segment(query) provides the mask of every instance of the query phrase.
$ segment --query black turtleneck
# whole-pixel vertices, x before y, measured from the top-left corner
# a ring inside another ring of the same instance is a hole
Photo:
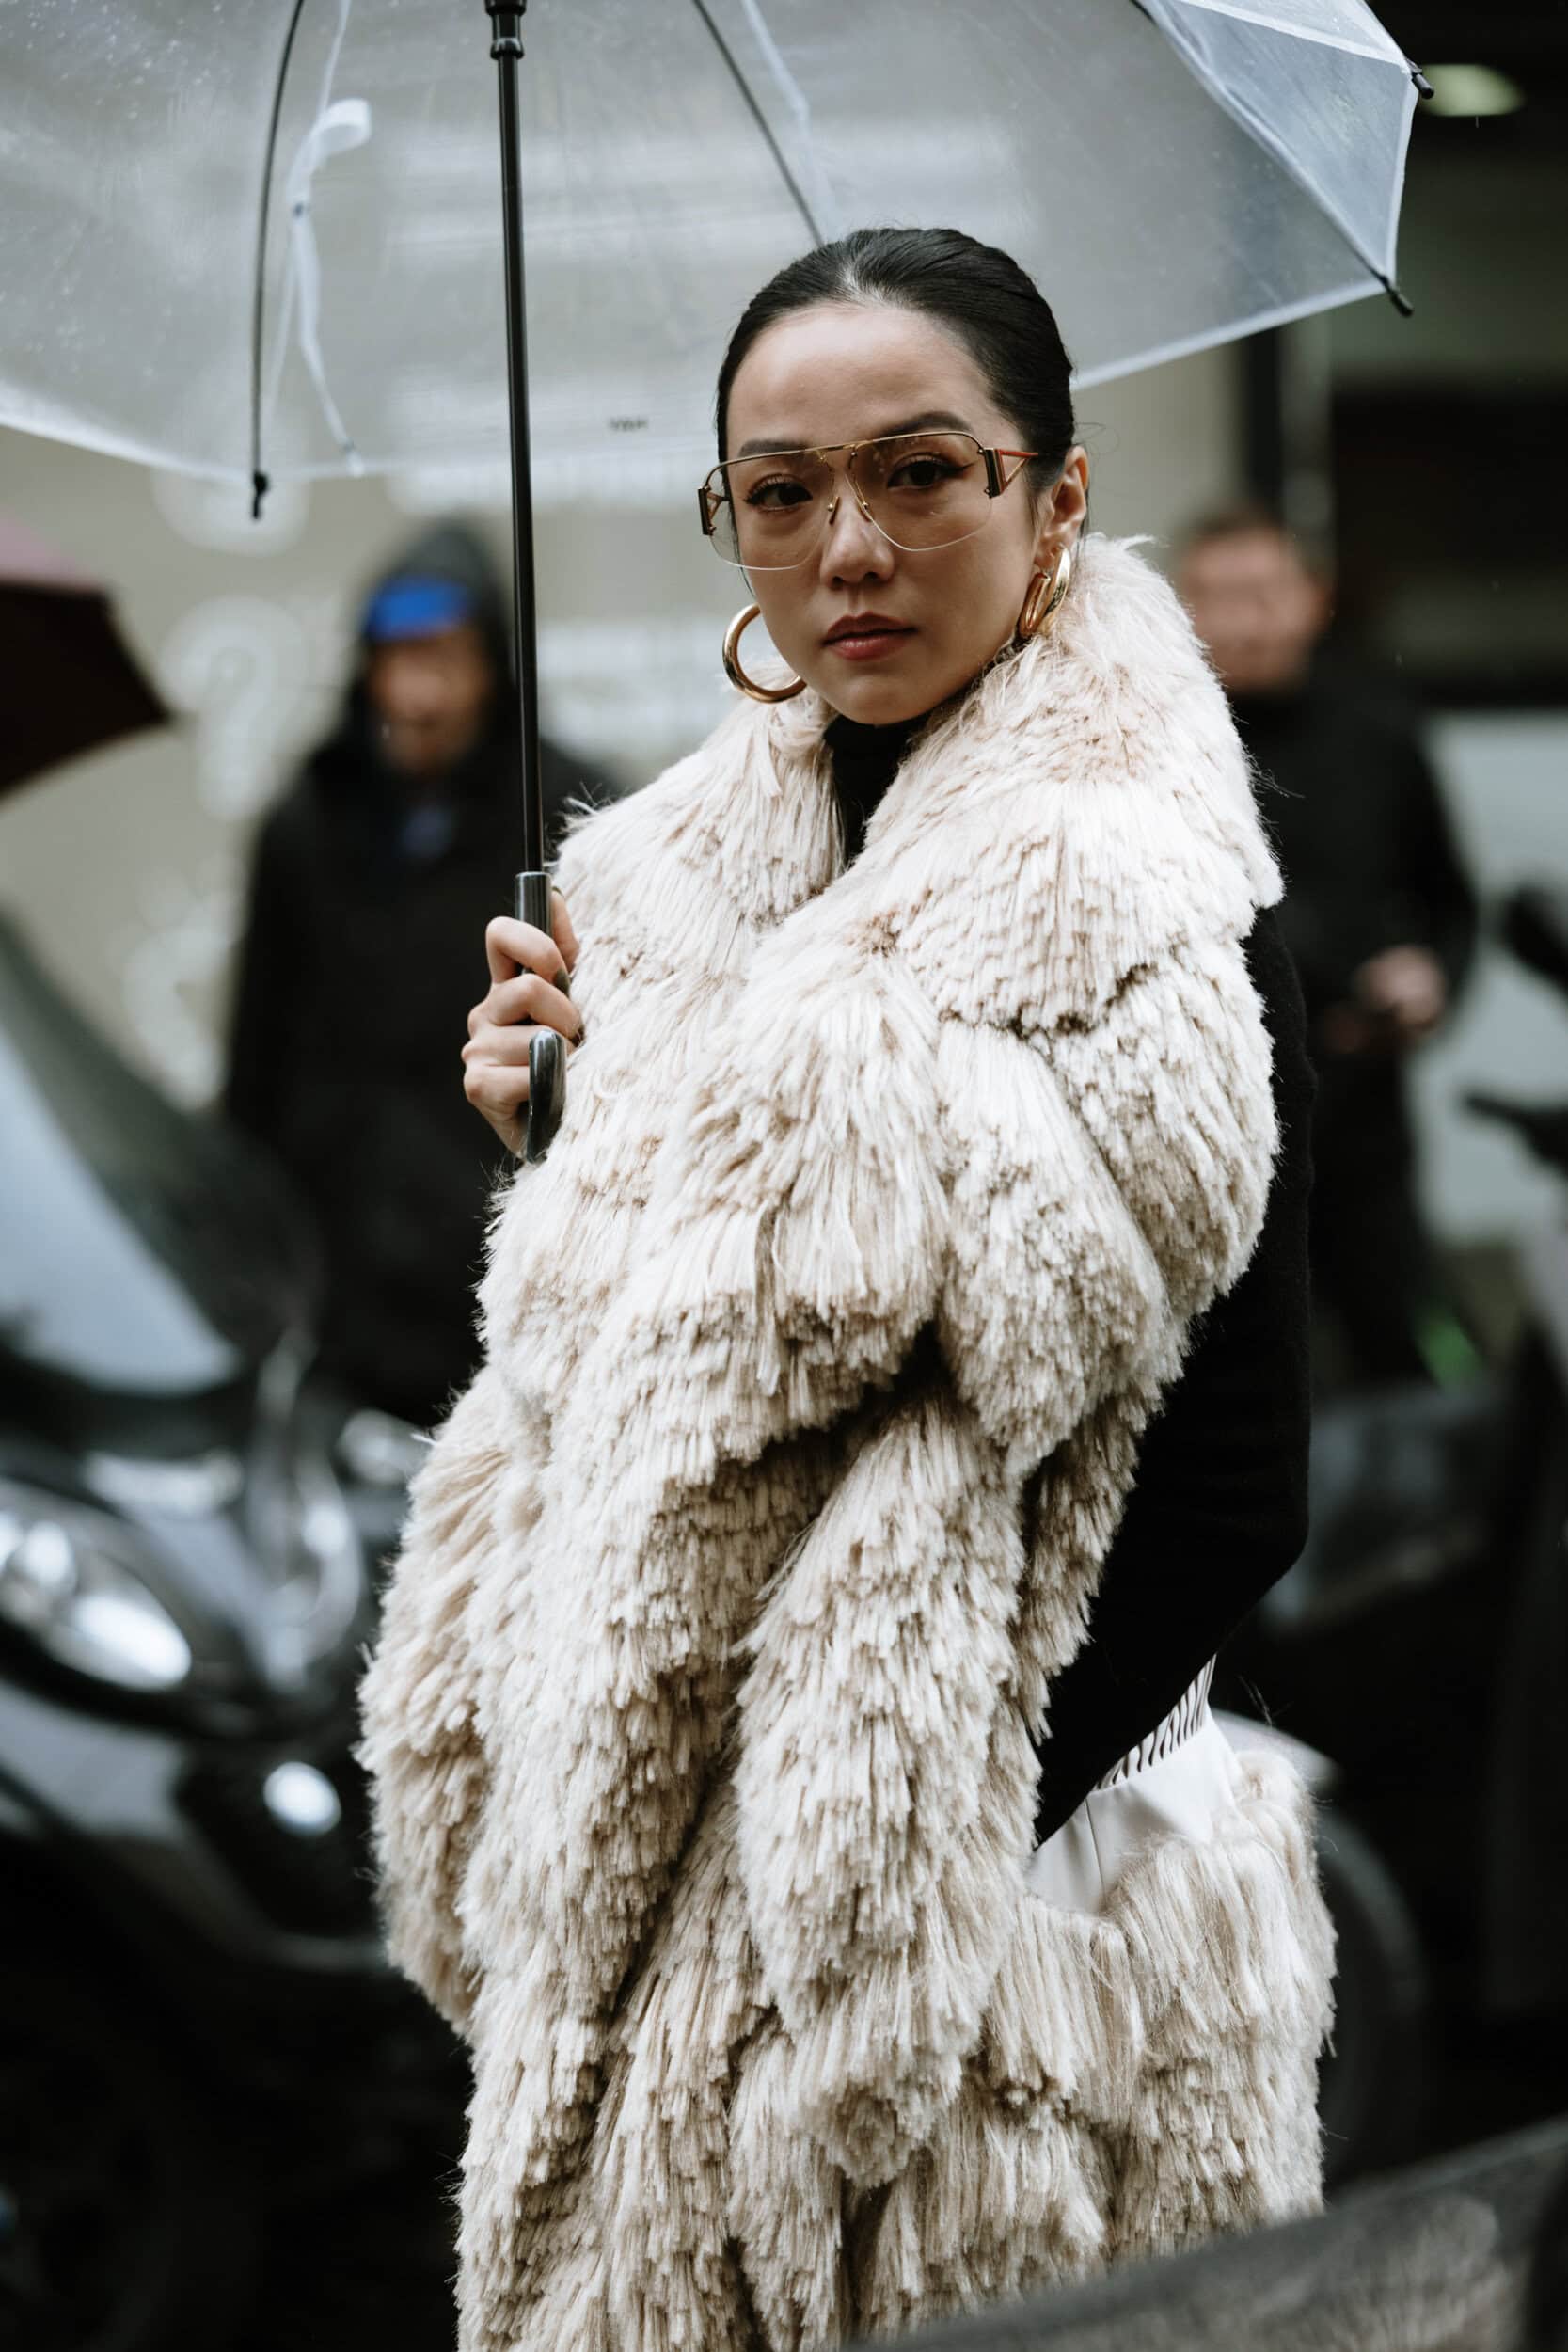
[[[826,739],[831,749],[844,835],[846,861],[852,862],[861,852],[870,818],[888,787],[921,721],[919,717],[883,726],[866,725],[840,716],[830,724]]]
[[[1085,1646],[1052,1685],[1049,1737],[1041,1744],[1036,1834],[1041,1840],[1063,1823],[1106,1772],[1157,1726],[1250,1608],[1294,1562],[1306,1541],[1309,1393],[1307,1226],[1313,1089],[1300,986],[1275,914],[1259,915],[1245,951],[1272,1040],[1274,1092],[1280,1139],[1262,1232],[1246,1272],[1197,1327],[1182,1373],[1144,1438],[1136,1482],[1104,1565]],[[871,816],[896,771],[918,721],[879,729],[838,718],[829,729],[847,860],[859,854]]]

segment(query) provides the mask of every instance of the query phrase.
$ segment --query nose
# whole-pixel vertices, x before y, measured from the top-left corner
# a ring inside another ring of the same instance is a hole
[[[449,696],[444,679],[433,663],[408,660],[394,674],[387,699],[393,717],[406,723],[427,723],[443,715]]]
[[[404,682],[394,700],[398,715],[404,719],[416,722],[429,718],[439,707],[439,692],[432,690],[428,680],[413,678]]]
[[[841,481],[828,510],[820,560],[822,578],[827,584],[852,585],[867,579],[887,579],[892,573],[897,553],[864,512],[851,485]]]

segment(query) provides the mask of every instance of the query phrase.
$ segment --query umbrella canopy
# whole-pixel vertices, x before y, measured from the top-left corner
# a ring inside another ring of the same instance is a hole
[[[0,699],[7,720],[0,736],[0,794],[56,765],[129,734],[167,723],[171,715],[119,634],[107,592],[23,526],[0,516]]]
[[[586,465],[705,447],[716,361],[740,308],[765,277],[817,238],[877,221],[950,222],[1005,246],[1029,267],[1054,306],[1082,386],[1391,285],[1413,69],[1358,0],[532,0],[521,78],[536,453]],[[254,394],[264,469],[275,477],[504,457],[509,444],[493,94],[480,0],[60,0],[0,10],[0,421],[167,466],[248,480]]]

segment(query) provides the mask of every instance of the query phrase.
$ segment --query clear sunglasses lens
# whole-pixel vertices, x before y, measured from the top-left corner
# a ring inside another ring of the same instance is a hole
[[[725,560],[756,569],[790,568],[807,559],[819,539],[824,518],[834,493],[835,475],[826,460],[807,451],[789,451],[734,461],[721,470],[729,489],[714,532],[715,545]]]
[[[856,480],[878,528],[896,546],[907,550],[927,550],[961,541],[984,527],[990,511],[986,466],[980,445],[965,434],[936,432],[895,437],[864,444],[856,455]]]

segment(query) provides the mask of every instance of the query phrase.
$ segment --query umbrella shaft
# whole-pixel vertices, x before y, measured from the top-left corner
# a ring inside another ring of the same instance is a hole
[[[515,666],[519,709],[523,797],[524,868],[539,872],[545,866],[544,803],[539,738],[537,634],[533,542],[518,70],[523,55],[521,29],[526,0],[485,0],[493,29],[492,55],[498,67],[499,84],[513,503]]]

